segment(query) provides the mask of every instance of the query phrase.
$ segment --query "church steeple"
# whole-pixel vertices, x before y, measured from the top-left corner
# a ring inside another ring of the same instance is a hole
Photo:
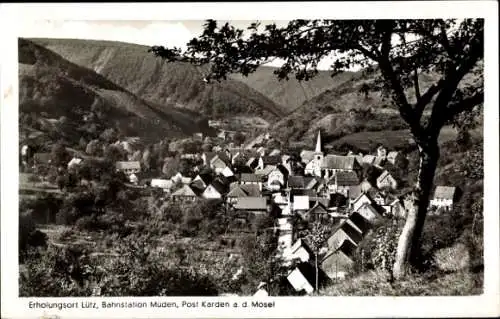
[[[316,144],[315,153],[322,153],[322,149],[321,136],[321,131],[318,131],[317,140]]]

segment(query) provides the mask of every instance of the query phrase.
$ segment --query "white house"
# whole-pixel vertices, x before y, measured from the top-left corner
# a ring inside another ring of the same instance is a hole
[[[288,171],[282,165],[278,165],[274,170],[269,173],[268,178],[267,184],[267,188],[271,190],[278,190],[282,188],[286,185],[286,180],[288,176]]]
[[[308,294],[310,294],[315,291],[314,290],[313,282],[314,280],[308,276],[309,273],[303,270],[302,267],[298,266],[292,271],[290,273],[287,277],[287,279],[296,291],[301,292],[299,291],[304,291]]]
[[[174,182],[173,184],[172,180],[162,179],[152,179],[151,182],[151,187],[159,188],[163,189],[164,192],[171,192],[169,191],[173,188]]]
[[[139,161],[119,161],[115,163],[117,171],[120,171],[128,175],[133,174],[139,173],[141,169],[141,165]]]
[[[429,204],[435,208],[443,208],[446,210],[450,210],[453,206],[456,194],[456,187],[444,186],[437,186],[434,193],[434,197],[431,200]]]
[[[387,187],[393,189],[397,189],[398,184],[394,177],[386,170],[384,170],[380,176],[376,179],[377,187],[380,189]]]
[[[81,164],[83,160],[81,158],[77,158],[75,157],[71,159],[67,165],[67,168],[70,169],[73,167],[75,167]]]

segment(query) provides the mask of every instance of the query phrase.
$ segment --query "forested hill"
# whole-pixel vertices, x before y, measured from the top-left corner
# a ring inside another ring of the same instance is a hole
[[[203,80],[203,68],[184,63],[167,63],[148,52],[148,47],[134,44],[106,41],[63,39],[30,39],[76,64],[90,69],[145,100],[168,107],[174,106],[200,112],[204,115],[212,118],[251,114],[255,116],[259,116],[271,123],[277,120],[286,113],[280,106],[262,94],[240,81],[229,79],[221,83],[206,84]]]
[[[197,131],[196,123],[192,114],[185,114],[175,109],[171,109],[163,111],[156,108],[127,90],[89,69],[77,65],[66,60],[59,55],[26,39],[19,39],[19,105],[21,138],[26,135],[44,136],[47,141],[62,139],[73,145],[82,137],[90,139],[98,136],[100,132],[108,128],[113,128],[126,135],[140,136],[155,139],[167,136],[180,136]]]

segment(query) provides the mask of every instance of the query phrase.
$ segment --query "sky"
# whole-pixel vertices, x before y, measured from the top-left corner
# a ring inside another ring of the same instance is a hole
[[[62,38],[85,39],[118,41],[138,44],[150,46],[157,45],[185,48],[188,41],[201,34],[204,22],[203,20],[175,20],[163,21],[131,20],[127,21],[121,20],[33,20],[28,22],[23,23],[19,32],[19,37],[32,38]],[[254,21],[237,20],[239,21],[229,21],[232,25],[244,29],[250,25]],[[326,59],[319,64],[319,69],[326,70],[331,64],[331,60]],[[283,20],[278,21],[262,20],[262,24],[276,23],[278,26],[284,25],[288,22]],[[280,66],[282,61],[276,60],[268,64],[270,66]]]

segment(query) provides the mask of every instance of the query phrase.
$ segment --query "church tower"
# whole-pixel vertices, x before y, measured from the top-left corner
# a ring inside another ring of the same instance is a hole
[[[321,161],[323,158],[322,144],[321,137],[321,133],[319,130],[317,137],[316,147],[315,149],[314,158],[319,161]]]

